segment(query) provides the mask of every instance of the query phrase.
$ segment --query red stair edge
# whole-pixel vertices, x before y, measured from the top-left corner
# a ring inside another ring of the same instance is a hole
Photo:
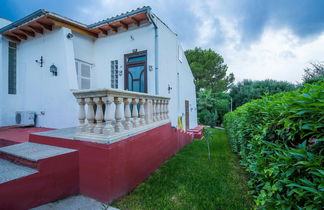
[[[37,169],[38,167],[38,162],[33,161],[22,158],[9,154],[1,152],[0,153],[0,158],[11,162],[15,164],[25,166],[33,169]]]

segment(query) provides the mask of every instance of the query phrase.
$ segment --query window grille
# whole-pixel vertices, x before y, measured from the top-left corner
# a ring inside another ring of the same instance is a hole
[[[115,88],[118,89],[118,60],[112,60],[111,63],[111,88]]]
[[[8,94],[16,94],[16,66],[17,48],[16,43],[12,42],[9,42],[8,51]]]

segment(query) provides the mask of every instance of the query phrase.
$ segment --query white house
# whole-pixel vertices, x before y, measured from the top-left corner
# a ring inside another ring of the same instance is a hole
[[[33,111],[36,115],[36,127],[62,128],[78,126],[78,105],[71,91],[81,89],[89,89],[94,91],[98,89],[109,88],[146,93],[170,98],[168,113],[173,126],[178,127],[178,117],[182,118],[185,129],[197,127],[197,112],[194,79],[177,35],[151,11],[151,7],[143,7],[132,11],[88,25],[83,24],[57,14],[43,10],[39,10],[21,19],[11,23],[0,18],[0,114],[0,126],[16,125],[15,116],[16,111]]]

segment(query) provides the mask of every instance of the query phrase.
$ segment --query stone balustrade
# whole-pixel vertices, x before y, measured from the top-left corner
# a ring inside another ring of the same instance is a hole
[[[74,137],[76,139],[102,141],[109,143],[126,138],[130,136],[135,135],[169,122],[169,111],[168,106],[170,98],[151,95],[143,93],[134,92],[115,89],[98,89],[94,90],[78,90],[73,92],[79,106],[79,112],[78,119],[80,124]]]

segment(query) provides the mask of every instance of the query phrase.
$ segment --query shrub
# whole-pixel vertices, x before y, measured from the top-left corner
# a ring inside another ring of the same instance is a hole
[[[241,158],[241,163],[251,175],[249,185],[253,189],[249,192],[254,195],[256,206],[260,208],[272,209],[277,208],[300,209],[304,208],[309,209],[321,209],[323,205],[324,195],[324,169],[323,165],[324,115],[324,81],[319,82],[311,85],[306,84],[303,89],[290,92],[283,92],[271,96],[267,95],[258,100],[254,100],[238,108],[234,111],[225,115],[225,126],[229,136],[232,149],[240,154]]]

